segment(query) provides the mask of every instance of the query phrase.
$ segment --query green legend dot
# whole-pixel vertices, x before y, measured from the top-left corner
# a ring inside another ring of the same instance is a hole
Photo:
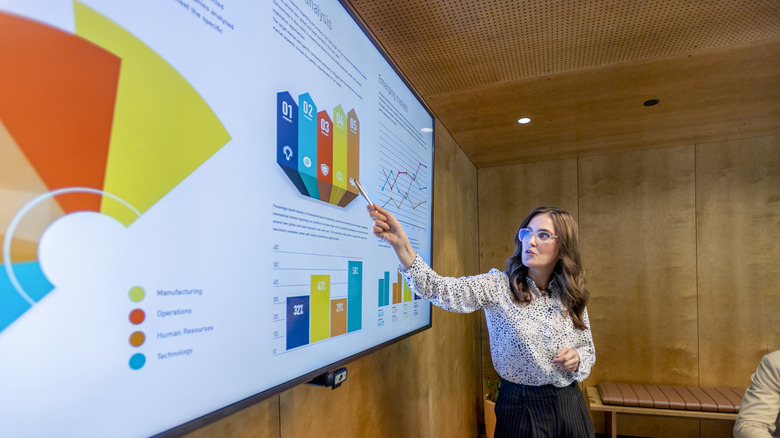
[[[130,299],[134,302],[139,302],[143,300],[145,296],[145,292],[143,288],[137,286],[135,287],[134,287],[130,290],[129,295]]]

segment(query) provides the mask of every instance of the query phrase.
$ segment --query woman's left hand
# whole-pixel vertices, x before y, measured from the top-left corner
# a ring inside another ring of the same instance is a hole
[[[578,352],[574,349],[568,348],[560,350],[556,356],[551,362],[555,364],[563,371],[568,372],[573,372],[577,370],[579,366],[579,357]]]

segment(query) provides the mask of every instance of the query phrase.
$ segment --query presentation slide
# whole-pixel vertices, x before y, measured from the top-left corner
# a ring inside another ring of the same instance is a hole
[[[373,201],[397,215],[420,257],[430,262],[433,191],[433,117],[337,0],[81,0],[0,0],[0,293],[0,437],[137,437],[157,435],[261,393],[272,395],[285,384],[431,325],[430,303],[416,298],[399,274],[397,261],[389,246],[372,235],[366,205],[354,182],[358,179]]]

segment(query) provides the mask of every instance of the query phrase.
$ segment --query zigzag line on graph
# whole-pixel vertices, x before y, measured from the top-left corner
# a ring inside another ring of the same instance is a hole
[[[396,172],[391,170],[389,176],[384,168],[382,171],[386,179],[381,189],[383,192],[389,183],[389,189],[393,190],[397,183],[399,177],[404,174],[410,177],[409,191],[413,182],[417,183],[418,189],[421,190],[427,189],[427,185],[426,187],[421,186],[417,181],[417,177],[420,167],[423,167],[427,169],[427,165],[419,162],[417,170],[411,174],[406,171],[398,171]],[[390,180],[394,173],[396,174],[391,184]],[[398,189],[398,193],[403,195],[403,193]]]
[[[391,202],[396,206],[399,210],[405,200],[408,200],[408,197],[404,196],[400,203],[397,203],[393,197],[391,197],[381,206],[384,207]],[[427,203],[427,201],[421,201],[421,202],[411,207],[414,210],[421,205]],[[411,204],[411,201],[408,202]]]

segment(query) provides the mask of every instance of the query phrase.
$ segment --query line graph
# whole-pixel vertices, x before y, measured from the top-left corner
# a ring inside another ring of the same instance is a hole
[[[411,173],[407,171],[393,170],[387,171],[387,169],[381,169],[386,178],[381,189],[383,191],[387,190],[394,191],[401,197],[397,201],[394,196],[389,197],[382,207],[392,204],[399,209],[406,203],[410,204],[411,208],[415,210],[420,206],[427,203],[427,200],[420,201],[415,204],[410,198],[410,194],[415,190],[420,191],[428,189],[427,185],[422,185],[417,177],[421,168],[427,169],[428,166],[422,163],[418,163],[417,169]],[[409,181],[409,185],[401,188],[399,180],[402,176],[406,176]]]
[[[420,147],[418,142],[402,138],[398,130],[394,130],[384,124],[380,123],[379,150],[379,165],[377,171],[377,178],[379,182],[378,204],[392,212],[404,226],[412,226],[420,230],[427,230],[430,213],[431,201],[431,174],[426,154],[431,153]]]
[[[398,178],[402,175],[408,175],[411,179],[409,189],[411,189],[412,183],[416,183],[419,190],[427,189],[427,187],[423,187],[417,180],[417,175],[421,167],[427,169],[428,166],[422,163],[418,163],[417,169],[412,173],[405,171],[397,171],[394,179],[392,178],[394,171],[390,171],[390,175],[383,169],[386,175],[385,182],[382,188],[383,191],[386,187],[392,191],[397,184]],[[393,182],[390,182],[390,179],[393,179]]]

